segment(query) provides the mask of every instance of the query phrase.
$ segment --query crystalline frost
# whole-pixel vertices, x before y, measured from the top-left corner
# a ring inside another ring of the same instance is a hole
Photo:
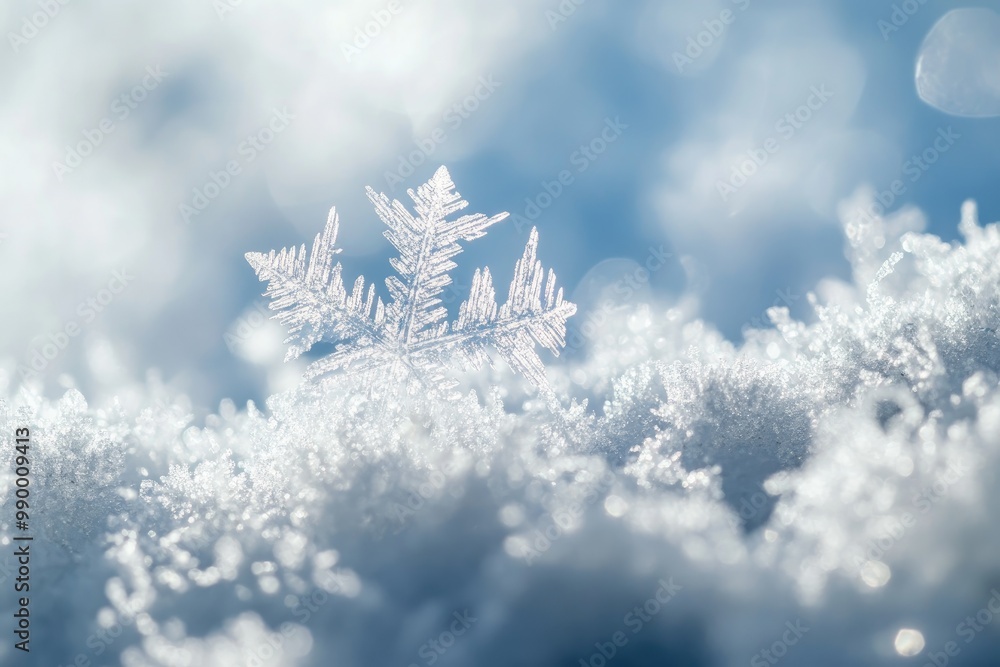
[[[816,317],[799,322],[783,307],[768,311],[774,327],[748,329],[739,346],[696,317],[696,302],[627,306],[594,324],[589,347],[575,360],[546,369],[559,399],[586,395],[599,409],[575,402],[563,411],[504,386],[450,400],[422,391],[393,416],[363,393],[366,377],[344,374],[335,383],[272,395],[263,411],[226,401],[200,425],[189,401],[152,376],[145,385],[122,384],[111,398],[89,405],[75,389],[56,402],[0,380],[0,442],[11,453],[16,426],[32,427],[31,617],[37,631],[31,664],[120,664],[126,667],[408,665],[465,610],[479,619],[439,663],[485,666],[585,663],[624,626],[622,616],[656,598],[664,580],[682,588],[616,656],[616,664],[747,665],[795,622],[810,628],[785,665],[888,665],[899,628],[920,628],[930,655],[958,637],[955,626],[996,604],[1000,517],[1000,225],[981,226],[972,203],[962,208],[962,242],[947,243],[922,231],[908,211],[848,228],[854,279],[809,295]],[[378,320],[376,300],[362,284],[355,302],[334,279],[332,229],[324,253],[284,252],[286,309],[302,311],[291,341],[299,348]],[[444,339],[546,309],[531,242],[515,278],[518,295],[505,308],[494,303],[485,270],[455,323],[413,327],[415,339]],[[0,465],[0,580],[11,586],[20,566],[12,549],[16,468]],[[962,648],[962,665],[996,665],[1000,636],[988,629]],[[395,305],[382,307],[382,330],[401,336]],[[16,598],[0,594],[0,614],[14,619]],[[0,645],[0,665],[16,649]]]
[[[364,277],[358,277],[349,294],[344,284],[341,263],[334,263],[339,220],[334,208],[323,231],[317,236],[308,258],[305,245],[264,253],[247,253],[246,257],[260,279],[269,283],[266,292],[277,319],[289,329],[287,360],[296,358],[320,341],[334,344],[334,352],[308,366],[307,377],[315,378],[343,370],[367,374],[381,384],[413,378],[418,388],[445,388],[453,384],[444,373],[456,358],[477,369],[490,360],[486,349],[493,348],[514,369],[542,390],[547,389],[544,365],[535,350],[536,343],[556,355],[565,343],[566,320],[576,312],[576,305],[565,300],[552,271],[545,272],[537,258],[538,232],[533,228],[521,259],[517,263],[505,305],[498,307],[489,267],[476,270],[468,300],[461,305],[458,320],[450,324],[440,296],[452,281],[448,273],[457,265],[451,260],[463,250],[459,243],[484,237],[488,228],[508,217],[506,212],[490,217],[478,213],[454,218],[454,214],[466,207],[446,168],[441,167],[427,183],[408,193],[414,203],[415,216],[400,202],[367,188],[368,197],[388,229],[384,234],[400,254],[389,261],[397,273],[386,280],[390,301],[386,304],[376,293],[374,283],[365,288]]]

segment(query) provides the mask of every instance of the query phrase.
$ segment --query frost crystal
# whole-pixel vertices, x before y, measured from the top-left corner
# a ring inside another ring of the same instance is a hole
[[[332,208],[324,231],[317,236],[308,260],[305,245],[265,253],[247,253],[246,257],[261,281],[268,281],[267,295],[278,320],[289,328],[287,360],[297,358],[319,341],[334,344],[334,352],[308,366],[307,377],[316,378],[344,369],[366,375],[369,387],[415,380],[410,390],[447,388],[455,384],[445,378],[445,370],[456,358],[477,369],[490,360],[486,349],[492,347],[514,369],[542,390],[548,390],[544,367],[535,350],[535,343],[557,355],[565,343],[566,320],[576,312],[576,305],[564,300],[553,271],[546,275],[536,255],[539,234],[533,228],[521,259],[517,263],[505,305],[498,307],[489,268],[475,270],[469,298],[461,306],[458,320],[450,325],[440,297],[451,281],[449,273],[456,265],[451,259],[462,251],[459,241],[472,241],[485,235],[488,228],[508,217],[505,212],[488,218],[480,213],[448,219],[467,205],[457,191],[446,168],[441,167],[426,184],[408,192],[414,203],[415,217],[398,201],[367,188],[368,197],[388,229],[384,234],[400,254],[389,262],[399,275],[385,280],[391,300],[387,305],[376,295],[374,283],[365,290],[364,278],[359,276],[349,294],[344,286],[341,263],[334,263],[339,220]]]
[[[110,397],[89,404],[75,388],[57,402],[7,383],[0,368],[0,445],[12,453],[16,427],[31,427],[31,620],[37,632],[31,665],[363,667],[416,664],[460,613],[479,618],[438,663],[481,666],[598,664],[595,650],[632,624],[629,609],[650,610],[637,639],[617,648],[614,665],[754,666],[792,623],[811,629],[781,664],[880,667],[914,650],[905,632],[926,632],[928,657],[956,638],[955,626],[996,609],[1000,536],[1000,225],[982,226],[972,203],[963,208],[960,243],[921,233],[919,214],[907,211],[849,226],[852,282],[824,281],[810,297],[816,317],[800,322],[782,307],[768,311],[774,327],[747,330],[739,346],[696,317],[697,301],[627,306],[593,324],[589,344],[575,360],[546,369],[554,392],[593,399],[554,411],[545,400],[526,400],[509,386],[447,400],[428,391],[414,395],[399,415],[363,395],[368,378],[345,372],[319,390],[273,394],[263,411],[226,401],[200,425],[191,402],[151,375],[146,384],[122,384]],[[12,456],[0,471],[0,583],[11,586],[21,566],[14,551],[17,470]],[[988,628],[962,649],[962,665],[998,665],[1000,635]],[[315,255],[316,277],[332,271],[329,248]],[[13,619],[20,602],[0,594],[0,615]],[[17,664],[12,646],[0,646],[0,665]],[[874,198],[862,192],[851,209],[868,210]],[[677,585],[680,593],[661,608],[663,589]],[[327,280],[313,309],[329,308]],[[483,308],[469,305],[461,316],[470,323]]]

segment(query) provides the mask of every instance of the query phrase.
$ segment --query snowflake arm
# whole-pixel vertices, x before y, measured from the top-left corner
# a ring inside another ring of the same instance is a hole
[[[407,378],[417,381],[410,386],[434,390],[454,385],[443,372],[458,359],[477,369],[490,361],[486,348],[491,347],[515,370],[541,389],[547,390],[544,365],[535,350],[536,344],[556,354],[565,344],[566,320],[576,312],[576,305],[565,301],[552,271],[547,275],[537,258],[538,232],[533,228],[521,259],[517,263],[505,305],[498,307],[490,269],[476,270],[469,299],[462,304],[458,320],[450,327],[440,294],[452,282],[449,273],[456,265],[451,259],[462,251],[459,242],[481,238],[489,227],[503,220],[508,214],[452,216],[468,205],[458,194],[447,170],[441,167],[427,184],[408,192],[414,203],[414,215],[398,201],[368,189],[368,196],[388,228],[385,235],[400,254],[390,262],[398,274],[385,280],[391,297],[386,305],[360,276],[349,295],[344,285],[341,264],[334,264],[338,219],[332,210],[324,231],[318,235],[308,256],[305,247],[246,255],[261,281],[268,281],[267,292],[277,319],[289,329],[287,359],[297,358],[320,340],[335,345],[332,353],[308,366],[307,377],[314,378],[345,370],[365,375],[372,388],[398,385]]]
[[[490,217],[481,214],[467,215],[450,222],[447,218],[469,205],[456,190],[447,168],[441,166],[426,184],[407,192],[414,202],[415,217],[397,200],[392,200],[368,187],[367,193],[381,219],[388,227],[385,236],[400,253],[389,262],[399,275],[385,280],[391,297],[389,316],[404,345],[439,336],[447,331],[445,320],[447,313],[439,298],[444,288],[452,283],[448,273],[457,265],[450,259],[463,251],[457,241],[470,241],[485,236],[487,228],[505,219],[508,214],[503,213]]]
[[[323,232],[317,235],[307,261],[306,246],[293,247],[267,253],[249,252],[245,257],[262,281],[269,281],[265,295],[271,299],[270,309],[277,311],[275,318],[288,328],[289,334],[285,341],[289,346],[285,361],[296,358],[322,340],[336,344],[343,341],[376,341],[381,337],[380,328],[385,317],[385,309],[381,299],[376,300],[373,284],[364,296],[364,278],[359,277],[349,295],[346,290],[341,275],[341,264],[332,262],[341,249],[335,247],[339,224],[337,213],[332,208]]]
[[[534,349],[536,343],[558,356],[560,349],[565,346],[566,322],[576,311],[576,305],[563,299],[563,289],[556,290],[556,275],[550,270],[545,281],[544,304],[542,298],[542,284],[545,273],[541,263],[537,258],[538,235],[537,228],[533,228],[521,259],[517,262],[506,304],[498,310],[491,275],[487,267],[474,275],[469,299],[462,304],[453,336],[462,343],[462,350],[470,363],[478,368],[485,359],[483,350],[486,345],[493,347],[512,368],[540,388],[547,387],[543,364]]]

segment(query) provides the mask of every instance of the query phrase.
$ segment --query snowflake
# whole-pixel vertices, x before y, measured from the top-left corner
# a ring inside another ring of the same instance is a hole
[[[576,305],[565,300],[551,269],[547,275],[536,257],[538,232],[533,228],[521,259],[517,262],[505,305],[498,307],[489,267],[475,270],[468,299],[461,305],[457,321],[450,324],[440,296],[452,282],[449,273],[456,265],[451,259],[462,251],[458,241],[472,241],[485,235],[488,228],[508,217],[506,212],[490,217],[477,214],[448,219],[466,206],[445,167],[441,167],[426,184],[408,192],[414,203],[415,217],[398,201],[367,188],[368,197],[388,229],[384,234],[400,254],[389,262],[398,274],[385,280],[391,300],[385,304],[370,284],[366,293],[364,276],[359,276],[349,294],[344,286],[341,263],[334,263],[339,222],[335,208],[331,210],[325,229],[317,236],[307,260],[306,246],[245,255],[261,281],[268,281],[266,295],[276,318],[289,329],[287,361],[298,357],[319,341],[334,344],[333,352],[308,366],[306,378],[318,378],[342,370],[367,374],[370,387],[413,381],[411,390],[454,387],[444,372],[456,359],[476,369],[491,361],[486,349],[495,349],[508,365],[543,391],[548,391],[544,366],[535,349],[536,344],[557,355],[565,344],[566,320],[576,312]]]

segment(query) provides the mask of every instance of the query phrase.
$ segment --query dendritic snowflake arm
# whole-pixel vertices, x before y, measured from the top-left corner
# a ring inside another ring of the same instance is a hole
[[[276,312],[275,318],[288,329],[286,361],[296,358],[321,340],[336,344],[342,341],[375,342],[381,337],[380,330],[385,317],[385,309],[381,300],[376,298],[373,284],[365,295],[363,278],[359,277],[349,295],[344,287],[340,263],[334,264],[334,258],[341,250],[335,247],[340,222],[335,210],[331,210],[325,229],[316,238],[307,259],[306,246],[286,248],[268,253],[250,252],[245,257],[262,281],[269,281],[265,296],[271,299],[270,308]]]
[[[269,282],[266,293],[278,320],[289,329],[287,360],[298,357],[319,341],[332,343],[335,351],[307,367],[306,377],[317,378],[340,370],[367,376],[373,387],[397,385],[406,377],[416,380],[416,386],[431,390],[454,386],[444,372],[458,360],[477,369],[490,361],[486,348],[493,347],[511,367],[541,389],[548,390],[544,366],[535,349],[538,345],[556,354],[565,345],[566,323],[577,307],[564,299],[553,272],[546,273],[537,258],[538,232],[533,228],[521,259],[517,263],[506,303],[498,308],[489,268],[476,271],[468,300],[461,307],[458,321],[450,326],[440,295],[451,282],[449,272],[457,266],[451,259],[463,250],[458,242],[476,240],[508,215],[503,213],[489,217],[479,213],[449,219],[468,205],[458,194],[447,170],[442,166],[426,184],[408,192],[414,203],[414,215],[398,201],[368,189],[369,197],[388,229],[385,235],[400,254],[390,262],[398,274],[386,280],[390,298],[385,305],[360,276],[349,295],[344,287],[340,263],[335,264],[338,216],[332,211],[325,230],[317,237],[307,261],[305,247],[246,255],[261,280]]]
[[[480,367],[485,359],[484,346],[493,347],[512,368],[540,388],[547,388],[544,366],[535,349],[536,343],[557,356],[565,344],[566,322],[576,311],[576,305],[563,299],[563,288],[556,288],[556,275],[550,270],[546,278],[541,262],[537,260],[538,232],[533,228],[521,259],[517,262],[506,303],[498,310],[491,275],[487,267],[474,275],[469,299],[462,304],[454,335],[465,358],[476,367]],[[545,284],[543,301],[543,279]]]
[[[367,188],[368,195],[380,217],[389,229],[384,234],[400,254],[389,261],[399,275],[388,278],[386,283],[391,299],[389,316],[393,326],[398,327],[400,341],[406,346],[421,340],[430,340],[447,332],[446,310],[441,304],[440,293],[452,282],[449,273],[457,265],[450,259],[463,251],[458,241],[472,241],[485,235],[488,228],[506,218],[507,212],[490,217],[480,214],[468,215],[449,221],[449,217],[469,205],[456,190],[448,170],[441,166],[426,184],[408,192],[414,203],[415,217],[398,201]]]

